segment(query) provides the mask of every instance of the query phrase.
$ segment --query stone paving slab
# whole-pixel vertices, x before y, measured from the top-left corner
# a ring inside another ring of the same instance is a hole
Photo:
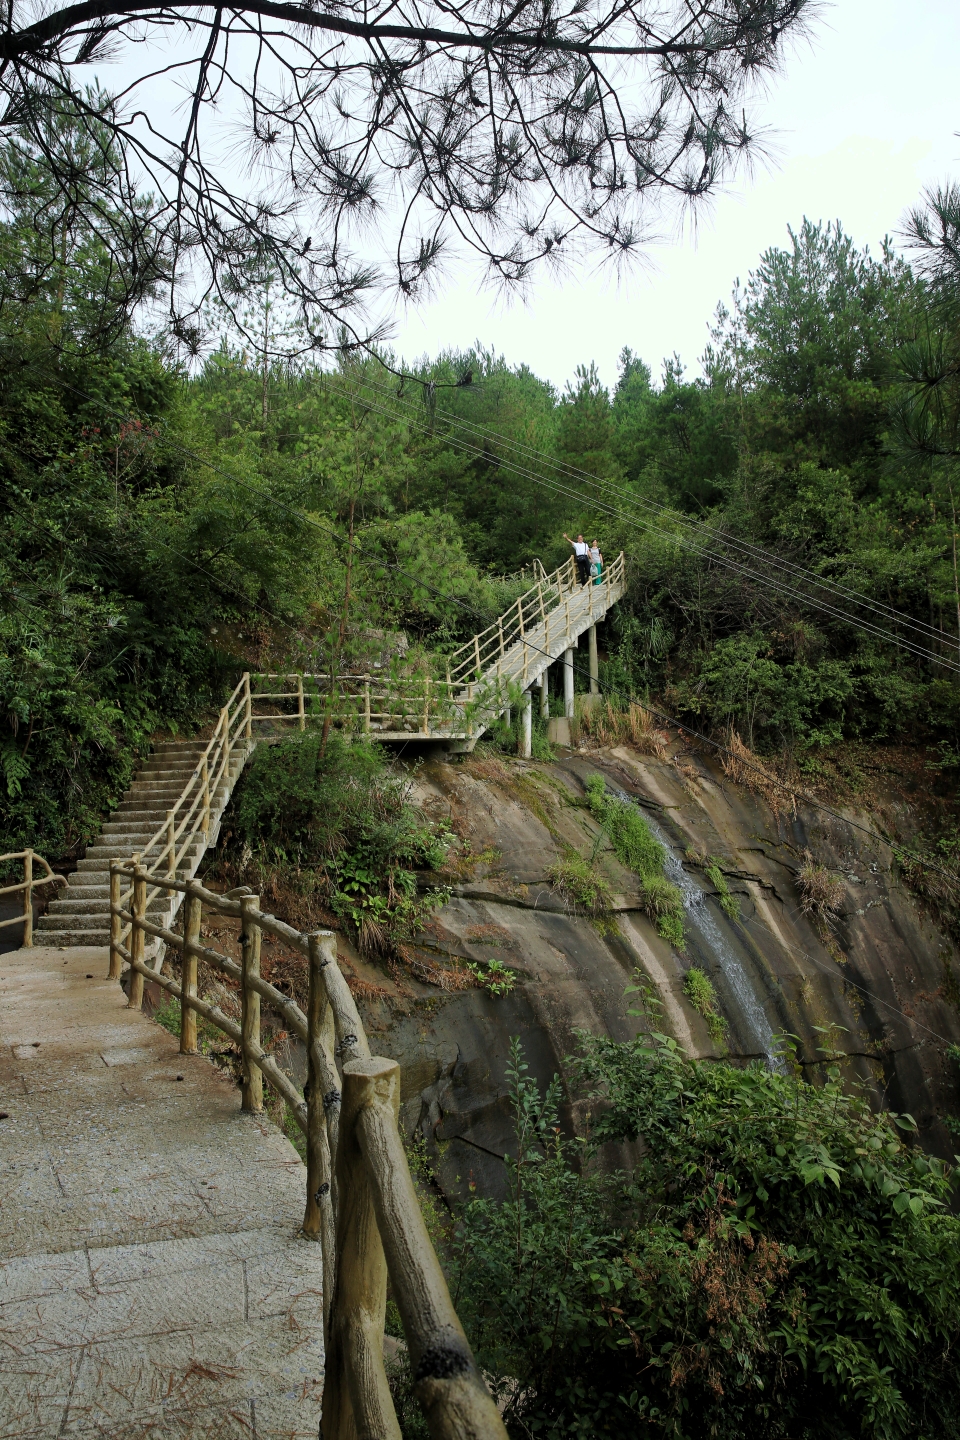
[[[318,1435],[323,1367],[319,1247],[298,1237],[305,1185],[304,1169],[287,1139],[263,1118],[241,1114],[237,1088],[203,1058],[180,1056],[174,1036],[129,1009],[119,985],[105,981],[106,950],[37,948],[0,955],[0,1148],[0,1440],[302,1440]]]

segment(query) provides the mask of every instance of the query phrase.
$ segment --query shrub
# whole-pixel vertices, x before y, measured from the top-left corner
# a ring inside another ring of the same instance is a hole
[[[797,886],[800,894],[801,912],[823,921],[828,913],[838,911],[843,901],[845,892],[841,879],[822,866],[816,864],[808,850],[797,876]]]
[[[427,823],[409,801],[410,778],[393,770],[379,747],[331,733],[325,745],[318,731],[257,748],[235,796],[232,844],[264,863],[286,862],[317,869],[334,912],[352,925],[360,948],[370,954],[391,954],[397,941],[411,937],[450,893],[442,888],[419,895],[414,869],[439,870],[445,862],[450,833]]]
[[[769,1069],[690,1060],[656,1031],[625,1043],[583,1035],[582,1076],[604,1100],[593,1139],[642,1140],[643,1158],[631,1174],[603,1174],[590,1144],[563,1141],[559,1129],[560,1081],[539,1092],[515,1044],[509,1078],[516,1138],[505,1203],[474,1200],[463,1211],[451,1270],[455,1302],[513,1436],[661,1435],[676,1440],[923,1440],[960,1435],[960,1377],[953,1356],[960,1332],[960,1220],[946,1209],[952,1186],[947,1167],[902,1143],[897,1131],[913,1129],[909,1118],[874,1113],[860,1096],[844,1094],[835,1066],[822,1089]]]

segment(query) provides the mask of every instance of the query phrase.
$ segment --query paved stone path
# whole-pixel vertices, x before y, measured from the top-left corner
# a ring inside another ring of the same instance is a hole
[[[128,1011],[119,984],[105,981],[106,950],[39,948],[0,955],[0,1139],[0,1440],[52,1440],[56,1437],[107,1437],[111,1440],[316,1440],[319,1426],[322,1349],[319,1247],[296,1236],[303,1209],[305,1172],[291,1145],[270,1123],[239,1111],[239,1091],[203,1058],[179,1056],[176,1039],[140,1013]]]

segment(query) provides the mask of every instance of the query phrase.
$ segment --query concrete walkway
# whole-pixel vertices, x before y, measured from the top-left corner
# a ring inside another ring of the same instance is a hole
[[[0,1438],[8,1440],[95,1436],[119,1440],[287,1440],[318,1435],[322,1370],[320,1247],[296,1237],[304,1202],[305,1171],[289,1142],[269,1122],[240,1113],[238,1089],[202,1057],[179,1057],[176,1039],[139,1013],[128,1011],[119,984],[105,981],[106,950],[39,948],[0,955],[0,1186]]]

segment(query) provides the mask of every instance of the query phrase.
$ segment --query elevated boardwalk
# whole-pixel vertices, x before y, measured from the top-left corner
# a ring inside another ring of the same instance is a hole
[[[0,1194],[0,1440],[55,1440],[58,1436],[132,1440],[317,1440],[323,1374],[322,1247],[299,1237],[306,1172],[290,1143],[262,1116],[241,1112],[239,1090],[202,1057],[178,1054],[177,1040],[128,1004],[118,983],[106,980],[107,950],[37,948],[0,955]]]
[[[440,656],[392,674],[272,674],[251,676],[251,735],[256,739],[284,733],[292,726],[305,727],[309,716],[330,713],[337,724],[387,742],[419,740],[446,743],[459,750],[470,750],[503,710],[544,679],[550,665],[564,658],[566,714],[573,716],[574,655],[581,635],[591,633],[588,663],[578,662],[596,685],[596,626],[622,597],[625,587],[625,556],[620,554],[597,583],[579,584],[573,558],[549,575],[538,565],[534,584],[500,617],[441,662]]]

